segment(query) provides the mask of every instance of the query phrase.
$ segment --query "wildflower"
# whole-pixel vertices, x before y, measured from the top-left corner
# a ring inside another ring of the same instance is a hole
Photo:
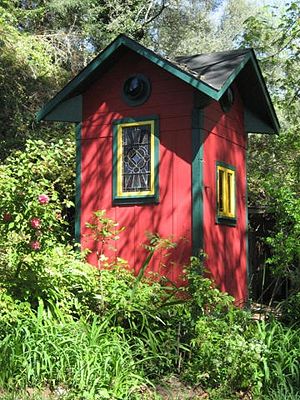
[[[42,194],[38,196],[38,200],[40,204],[48,204],[50,199],[49,200],[49,196],[45,194]]]
[[[10,213],[9,212],[5,212],[7,213],[4,213],[3,217],[3,221],[6,222],[8,222],[12,220],[12,217]]]
[[[32,241],[30,244],[31,249],[36,251],[39,250],[40,250],[41,246],[39,241]]]
[[[108,260],[108,256],[107,258],[104,254],[101,254],[99,258],[100,261],[107,261]]]
[[[41,222],[40,218],[35,217],[30,220],[30,224],[33,229],[39,229],[41,226]]]

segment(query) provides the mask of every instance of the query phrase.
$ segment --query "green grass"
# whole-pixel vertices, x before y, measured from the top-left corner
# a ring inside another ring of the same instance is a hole
[[[18,322],[0,343],[0,386],[7,389],[33,387],[41,388],[47,386],[54,389],[62,384],[69,391],[76,393],[86,399],[95,399],[134,398],[141,385],[145,383],[146,379],[143,375],[143,360],[140,361],[140,366],[136,361],[137,348],[129,345],[127,341],[121,333],[113,329],[109,329],[95,317],[91,322],[83,319],[76,321],[68,319],[54,317],[49,311],[45,311],[41,302],[37,314]]]
[[[300,332],[299,328],[293,327],[287,327],[276,321],[268,323],[262,321],[257,325],[258,331],[257,335],[264,345],[264,352],[262,360],[263,381],[263,385],[266,389],[279,387],[281,392],[283,390],[289,392],[294,388],[300,388]]]
[[[65,280],[72,289],[68,291],[72,307],[67,304],[68,300],[59,303],[39,300],[37,309],[28,303],[16,300],[5,290],[0,291],[0,399],[7,400],[93,400],[103,399],[118,400],[154,400],[161,399],[158,388],[167,376],[177,376],[168,389],[172,399],[183,398],[188,391],[201,388],[210,395],[209,400],[222,400],[237,399],[248,394],[256,400],[299,400],[300,376],[300,328],[286,326],[276,320],[255,322],[249,314],[232,306],[231,300],[212,288],[210,282],[197,273],[197,282],[191,281],[195,290],[186,300],[176,298],[157,283],[150,285],[143,281],[136,283],[133,274],[118,269],[104,270],[101,274],[101,291],[95,275],[91,286],[86,285],[85,272],[80,273],[80,279],[73,274],[74,281],[71,286],[67,268],[62,269],[61,273],[67,275]]]

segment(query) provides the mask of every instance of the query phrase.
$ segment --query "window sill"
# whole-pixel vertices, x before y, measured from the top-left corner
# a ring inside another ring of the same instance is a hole
[[[237,224],[237,220],[236,218],[221,216],[217,216],[216,220],[216,224],[221,225],[225,225],[235,227]]]

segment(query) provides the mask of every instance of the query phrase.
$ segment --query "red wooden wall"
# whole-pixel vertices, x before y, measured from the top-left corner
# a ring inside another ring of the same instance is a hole
[[[247,138],[244,128],[244,115],[243,104],[235,87],[235,101],[231,110],[225,114],[222,110],[218,102],[213,102],[205,109],[204,118],[204,128],[205,132],[204,145],[204,169],[203,173],[204,191],[204,251],[208,254],[207,266],[218,286],[223,290],[228,292],[235,297],[237,302],[243,302],[247,297],[247,269],[246,246],[246,156]],[[221,161],[236,167],[236,202],[237,222],[235,227],[216,223],[216,161]]]
[[[96,264],[95,245],[86,235],[87,231],[85,225],[90,219],[93,211],[104,208],[110,217],[126,228],[121,237],[115,244],[117,251],[106,249],[106,254],[112,257],[119,256],[127,260],[133,269],[137,272],[145,258],[146,254],[142,244],[146,242],[145,232],[159,233],[162,237],[172,235],[178,246],[167,259],[157,254],[149,269],[164,275],[180,284],[183,265],[189,261],[192,245],[192,130],[193,88],[132,51],[128,50],[126,54],[105,73],[83,94],[84,114],[81,145],[82,158],[81,167],[81,235],[83,248],[87,247],[95,251],[88,257],[91,263]],[[207,266],[219,287],[233,295],[237,301],[244,301],[247,296],[246,225],[246,166],[245,153],[247,141],[244,129],[243,105],[235,89],[235,102],[230,112],[224,114],[218,102],[212,102],[204,111],[203,183],[204,181],[203,196],[204,221],[203,232],[204,250],[208,255]],[[133,118],[157,114],[159,118],[160,145],[159,180],[160,204],[129,205],[113,206],[112,198],[112,120],[128,117]],[[237,223],[235,227],[216,223],[216,161],[221,161],[236,167],[237,203]],[[142,73],[150,79],[152,88],[151,96],[142,106],[130,107],[122,100],[122,87],[125,80],[134,73]]]
[[[84,117],[82,125],[81,200],[81,231],[83,247],[95,249],[93,242],[84,235],[88,232],[84,224],[89,221],[93,210],[106,209],[107,215],[126,228],[116,243],[117,255],[127,260],[137,272],[146,256],[142,244],[146,242],[145,232],[158,233],[162,236],[172,236],[178,244],[177,249],[172,251],[168,261],[168,268],[161,266],[167,261],[158,254],[150,267],[152,271],[159,272],[180,283],[182,271],[182,265],[189,260],[191,249],[191,226],[192,222],[191,185],[191,128],[193,101],[193,91],[191,87],[132,51],[129,51],[116,63],[95,83],[85,92],[83,99]],[[128,117],[132,118],[154,115],[159,116],[160,148],[159,179],[160,204],[112,206],[112,120]],[[136,73],[142,73],[150,79],[152,88],[151,96],[143,105],[136,107],[127,106],[122,99],[122,87],[125,79]],[[91,254],[89,260],[92,264],[96,263],[95,254]],[[114,253],[107,249],[112,257]]]

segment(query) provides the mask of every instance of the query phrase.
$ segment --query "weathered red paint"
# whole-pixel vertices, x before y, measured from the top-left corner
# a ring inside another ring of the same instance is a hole
[[[213,277],[218,287],[234,296],[237,302],[244,302],[247,297],[247,276],[246,241],[246,154],[247,138],[244,130],[243,115],[243,105],[236,88],[235,93],[235,101],[231,110],[225,114],[217,102],[211,103],[206,109],[204,127],[205,131],[204,152],[204,169],[203,173],[204,191],[204,251],[208,254],[207,266]],[[236,167],[236,202],[237,222],[235,226],[230,226],[216,223],[216,161],[221,161]]]
[[[127,260],[133,269],[137,272],[145,259],[146,253],[143,245],[146,241],[146,232],[157,233],[164,237],[171,235],[178,246],[167,259],[158,253],[150,266],[151,271],[165,275],[174,282],[181,283],[182,267],[189,260],[191,245],[191,153],[191,119],[193,104],[193,92],[190,87],[132,51],[128,51],[119,62],[115,64],[95,83],[84,93],[84,118],[82,126],[81,229],[83,247],[94,249],[95,244],[86,236],[87,231],[85,224],[90,218],[93,211],[100,209],[106,209],[108,215],[126,228],[115,243],[117,250],[115,254]],[[112,121],[119,118],[144,116],[157,115],[159,119],[160,147],[159,180],[160,204],[115,206],[112,203]],[[129,107],[122,99],[122,88],[124,80],[135,73],[142,73],[150,79],[152,89],[150,98],[141,107]],[[91,263],[96,264],[95,250],[88,259]],[[111,257],[114,254],[107,249]],[[167,268],[162,265],[167,264]]]

